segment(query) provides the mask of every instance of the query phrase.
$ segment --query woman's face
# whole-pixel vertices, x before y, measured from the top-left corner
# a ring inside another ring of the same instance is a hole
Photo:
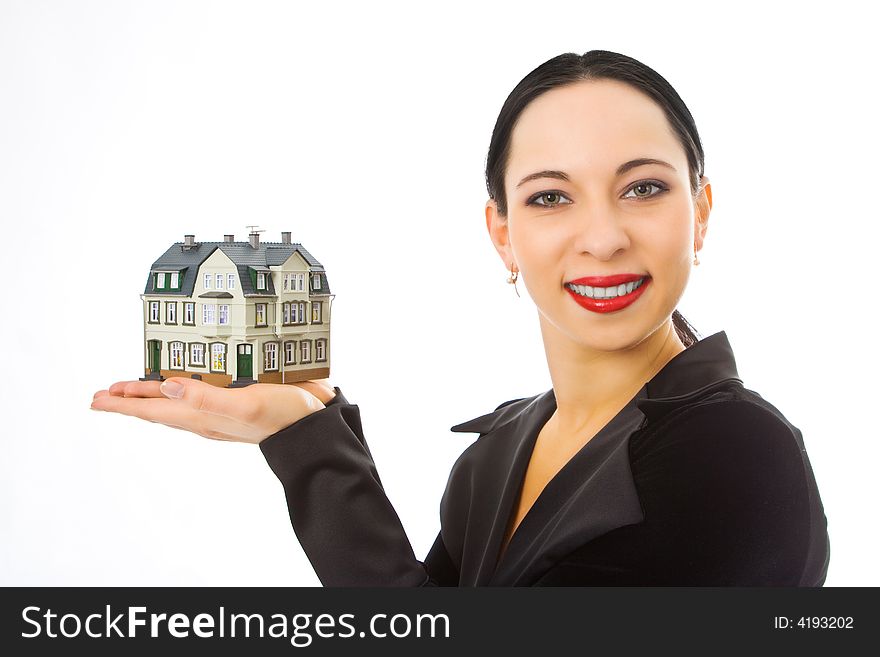
[[[506,219],[498,214],[494,200],[486,205],[487,224],[493,241],[508,268],[514,265],[543,319],[578,343],[607,351],[636,345],[668,322],[685,289],[696,249],[701,249],[712,198],[709,188],[695,202],[691,193],[687,157],[662,110],[652,99],[623,82],[602,80],[579,82],[544,93],[526,106],[513,130],[505,181],[508,211]],[[623,281],[590,279],[623,275]],[[633,163],[644,158],[661,162]]]

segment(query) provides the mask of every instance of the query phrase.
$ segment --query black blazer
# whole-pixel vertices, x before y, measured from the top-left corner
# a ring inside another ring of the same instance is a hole
[[[743,387],[726,334],[722,331],[699,341],[671,359],[608,424],[574,456],[545,487],[517,529],[499,562],[498,556],[538,433],[555,410],[554,390],[501,404],[495,411],[452,427],[452,431],[480,434],[454,464],[440,505],[440,532],[424,562],[417,560],[399,519],[383,489],[363,433],[358,407],[348,402],[337,386],[335,398],[322,408],[264,440],[259,447],[284,487],[293,528],[324,586],[614,586],[821,586],[825,580],[830,554],[827,521],[800,431],[757,393]]]

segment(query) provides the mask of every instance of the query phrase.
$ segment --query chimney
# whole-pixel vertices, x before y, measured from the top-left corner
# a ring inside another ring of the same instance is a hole
[[[250,244],[252,248],[257,249],[259,248],[259,232],[251,232],[249,235]]]
[[[226,234],[225,236],[224,234],[224,242],[227,243],[233,243],[234,241],[234,235],[230,234]]]
[[[282,244],[291,244],[291,232],[282,232],[281,234],[282,240]]]
[[[188,235],[185,235],[185,240],[184,245],[190,247],[194,245],[194,235],[190,234],[186,234]]]

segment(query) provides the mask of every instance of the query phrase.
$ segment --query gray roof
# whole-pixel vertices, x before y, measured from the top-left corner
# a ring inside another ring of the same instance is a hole
[[[182,242],[177,242],[153,263],[143,294],[178,296],[192,296],[199,267],[216,249],[222,250],[237,267],[239,282],[244,296],[276,296],[272,276],[268,277],[268,291],[258,293],[252,286],[249,269],[268,272],[270,266],[282,265],[293,253],[298,252],[308,264],[311,273],[320,273],[322,288],[318,294],[330,294],[329,284],[322,264],[299,243],[283,244],[285,243],[261,242],[257,248],[253,248],[249,242],[197,242],[189,248]],[[182,271],[181,289],[179,291],[155,290],[153,273],[157,271]]]

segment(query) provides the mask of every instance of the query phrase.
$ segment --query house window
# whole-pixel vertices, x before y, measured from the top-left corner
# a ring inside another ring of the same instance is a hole
[[[298,323],[306,323],[305,316],[305,302],[300,302],[298,305],[299,310]]]
[[[304,291],[304,287],[305,273],[296,273],[297,283],[297,291]]]
[[[165,272],[160,272],[156,274],[156,289],[165,289]]]
[[[224,276],[222,273],[218,273],[217,275],[216,273],[216,289],[223,289],[224,285]]]
[[[267,326],[266,317],[266,303],[256,303],[255,306],[255,310],[256,318],[255,325],[259,327],[260,326]]]
[[[171,324],[177,324],[176,315],[176,310],[177,302],[166,302],[166,323]]]
[[[316,342],[316,347],[315,351],[316,361],[326,361],[326,339],[318,339]]]
[[[282,303],[283,315],[283,324],[290,324],[290,309],[291,303]]]
[[[306,363],[311,362],[310,353],[310,340],[301,340],[300,343],[301,350],[301,354],[300,363]]]
[[[231,273],[230,272],[227,276],[227,289],[235,289],[235,275]]]
[[[312,281],[312,286],[313,290],[320,290],[321,288],[320,274],[313,274]]]
[[[221,304],[219,307],[219,325],[228,325],[229,321],[228,316],[229,310],[229,306],[225,304]]]
[[[211,343],[211,371],[220,372],[225,372],[226,362],[226,345],[223,343]]]
[[[179,288],[179,272],[172,272],[170,275],[170,287],[175,289]]]
[[[285,273],[283,277],[283,291],[287,292],[288,290],[289,274]]]
[[[297,302],[289,304],[290,308],[290,323],[295,324],[299,322],[298,306]]]
[[[183,342],[175,341],[169,343],[169,363],[170,369],[183,369],[183,353],[184,347]]]
[[[209,273],[205,273],[204,276],[204,288],[207,289],[211,289],[212,287],[212,282],[213,276]]]
[[[257,290],[264,290],[266,287],[265,273],[259,272],[257,275]]]
[[[322,302],[312,302],[312,323],[321,323],[321,310]]]
[[[295,341],[288,341],[284,343],[285,361],[285,365],[295,364]]]
[[[159,311],[160,313],[159,305],[160,301],[149,301],[149,323],[159,323]]]
[[[184,324],[194,325],[195,302],[184,302]]]
[[[196,366],[204,366],[204,344],[200,343],[190,343],[190,364]]]
[[[274,342],[267,342],[264,346],[264,371],[277,370],[278,368],[277,358],[278,352],[278,344]]]
[[[216,320],[216,304],[203,304],[203,325],[211,325],[215,324]]]

